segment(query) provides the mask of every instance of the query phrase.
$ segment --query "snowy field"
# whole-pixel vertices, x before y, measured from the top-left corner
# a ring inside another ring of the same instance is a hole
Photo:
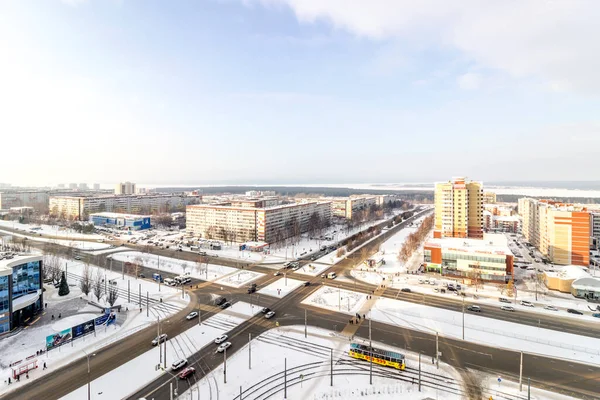
[[[366,300],[366,295],[338,288],[327,286],[323,286],[301,302],[304,304],[339,312],[347,313],[351,315],[355,315],[359,311]]]
[[[521,351],[546,355],[550,354],[554,357],[569,359],[592,364],[600,365],[600,339],[581,336],[494,319],[487,318],[469,313],[465,313],[465,340],[480,343]],[[382,298],[377,300],[371,314],[373,320],[388,324],[399,326],[431,333],[437,332],[444,336],[462,339],[462,313],[392,299]]]
[[[8,221],[0,220],[0,227],[4,227],[21,231],[27,235],[34,235],[39,236],[40,232],[43,235],[52,236],[69,240],[78,239],[87,239],[92,240],[103,239],[103,236],[96,234],[85,234],[79,233],[71,229],[56,226],[44,225],[23,224],[13,221]],[[31,228],[35,228],[34,232]]]
[[[331,267],[331,265],[327,264],[319,264],[315,262],[308,264],[306,264],[293,272],[295,273],[307,275],[312,276],[317,276],[321,274],[321,273]]]
[[[306,282],[289,278],[282,277],[274,282],[258,290],[258,293],[280,298],[285,296],[301,286]]]
[[[217,279],[237,271],[236,268],[212,264],[199,263],[195,263],[191,261],[182,260],[134,251],[129,251],[114,254],[112,258],[119,261],[128,262],[135,262],[139,259],[143,266],[159,270],[171,272],[177,275],[182,275],[188,273],[193,277],[198,279],[210,281]]]
[[[223,277],[215,281],[215,283],[227,286],[238,288],[245,285],[250,283],[255,280],[265,275],[262,273],[246,270],[239,270],[232,274]]]
[[[244,399],[270,398],[282,399],[285,366],[287,361],[287,399],[293,400],[328,399],[370,399],[377,400],[437,398],[449,400],[460,399],[460,395],[456,394],[461,387],[460,377],[455,371],[446,365],[441,365],[441,372],[449,381],[443,385],[454,393],[424,387],[422,392],[418,391],[417,374],[415,369],[395,374],[399,379],[382,378],[379,374],[394,371],[374,365],[373,386],[369,385],[368,363],[348,357],[349,341],[332,335],[330,331],[309,327],[308,338],[304,338],[304,327],[281,327],[263,334],[228,359],[227,364],[227,384],[223,383],[223,367],[221,366],[199,381],[200,399],[213,398],[218,390],[219,397],[231,400],[238,399],[241,385]],[[436,371],[432,366],[423,363],[423,380],[429,380]],[[182,399],[197,398],[198,388],[194,386],[182,395]],[[333,353],[334,371],[333,387],[330,386],[329,359]],[[414,368],[417,355],[407,354],[408,364]],[[252,352],[252,369],[248,368],[249,351]],[[415,376],[415,385],[411,382]]]
[[[208,345],[217,347],[213,343],[215,338],[229,331],[234,327],[249,319],[254,313],[258,312],[259,307],[251,308],[249,304],[238,302],[232,308],[227,309],[195,326],[167,341],[167,370],[174,361],[188,357]],[[116,399],[125,398],[145,386],[153,380],[168,372],[155,368],[159,361],[159,347],[152,349],[91,382],[91,399],[101,400],[106,399]],[[78,400],[87,398],[87,387],[85,385],[61,398],[65,400]],[[179,380],[175,379],[173,383],[175,388]],[[181,394],[183,387],[187,383],[182,383]],[[122,378],[127,375],[127,379]]]

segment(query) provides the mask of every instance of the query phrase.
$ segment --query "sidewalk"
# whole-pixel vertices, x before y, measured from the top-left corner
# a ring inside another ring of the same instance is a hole
[[[356,317],[353,318],[353,323],[348,323],[342,331],[341,334],[346,337],[352,339],[366,318],[363,318],[373,307],[375,303],[385,291],[387,287],[387,281],[384,280],[382,284],[377,287],[373,294],[367,296],[371,297],[366,301],[364,302],[361,308],[358,313],[360,316],[360,321],[357,321]]]

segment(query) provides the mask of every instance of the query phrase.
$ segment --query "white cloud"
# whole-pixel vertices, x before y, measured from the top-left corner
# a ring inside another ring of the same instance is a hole
[[[259,3],[269,6],[289,6],[301,22],[308,23],[327,21],[337,29],[345,30],[356,35],[376,39],[402,38],[408,41],[440,46],[459,51],[479,66],[503,71],[515,78],[533,78],[552,90],[573,90],[600,93],[600,52],[598,38],[600,34],[600,2],[591,0],[554,1],[550,0],[510,0],[490,2],[475,0],[450,1],[446,0],[381,0],[359,1],[337,0],[242,0],[246,3]]]
[[[479,88],[481,84],[481,76],[476,73],[469,72],[462,75],[457,78],[457,83],[461,89],[468,90],[475,90]]]

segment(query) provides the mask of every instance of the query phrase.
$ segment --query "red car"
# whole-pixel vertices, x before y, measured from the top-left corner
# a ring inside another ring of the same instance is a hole
[[[187,367],[179,374],[179,378],[181,379],[185,379],[189,378],[189,376],[195,373],[195,368],[193,367]]]

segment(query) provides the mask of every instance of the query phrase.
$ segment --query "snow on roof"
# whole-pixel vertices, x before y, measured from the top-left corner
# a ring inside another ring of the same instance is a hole
[[[571,285],[574,288],[579,290],[600,291],[600,279],[589,276],[588,277],[584,277],[574,280]]]
[[[262,247],[270,245],[266,242],[258,241],[248,241],[244,243],[242,244],[244,244],[251,247]]]
[[[567,265],[560,267],[558,271],[554,272],[545,272],[546,276],[551,277],[555,277],[566,280],[583,278],[590,277],[588,270],[586,267],[574,265]]]
[[[490,234],[484,233],[484,239],[450,238],[433,239],[426,243],[426,246],[433,247],[440,247],[445,250],[452,251],[458,251],[468,253],[479,253],[505,255],[512,255],[512,253],[508,247],[508,242],[506,236],[502,234]]]
[[[20,265],[29,262],[42,260],[42,257],[40,255],[24,254],[19,254],[10,259],[6,259],[0,260],[0,275],[6,275],[6,273],[2,274],[2,272],[11,271],[14,266]]]
[[[142,215],[126,214],[122,213],[104,212],[100,212],[98,213],[94,213],[90,214],[90,217],[95,216],[97,216],[109,218],[115,218],[134,219],[147,218],[151,218],[151,216],[149,215]]]

